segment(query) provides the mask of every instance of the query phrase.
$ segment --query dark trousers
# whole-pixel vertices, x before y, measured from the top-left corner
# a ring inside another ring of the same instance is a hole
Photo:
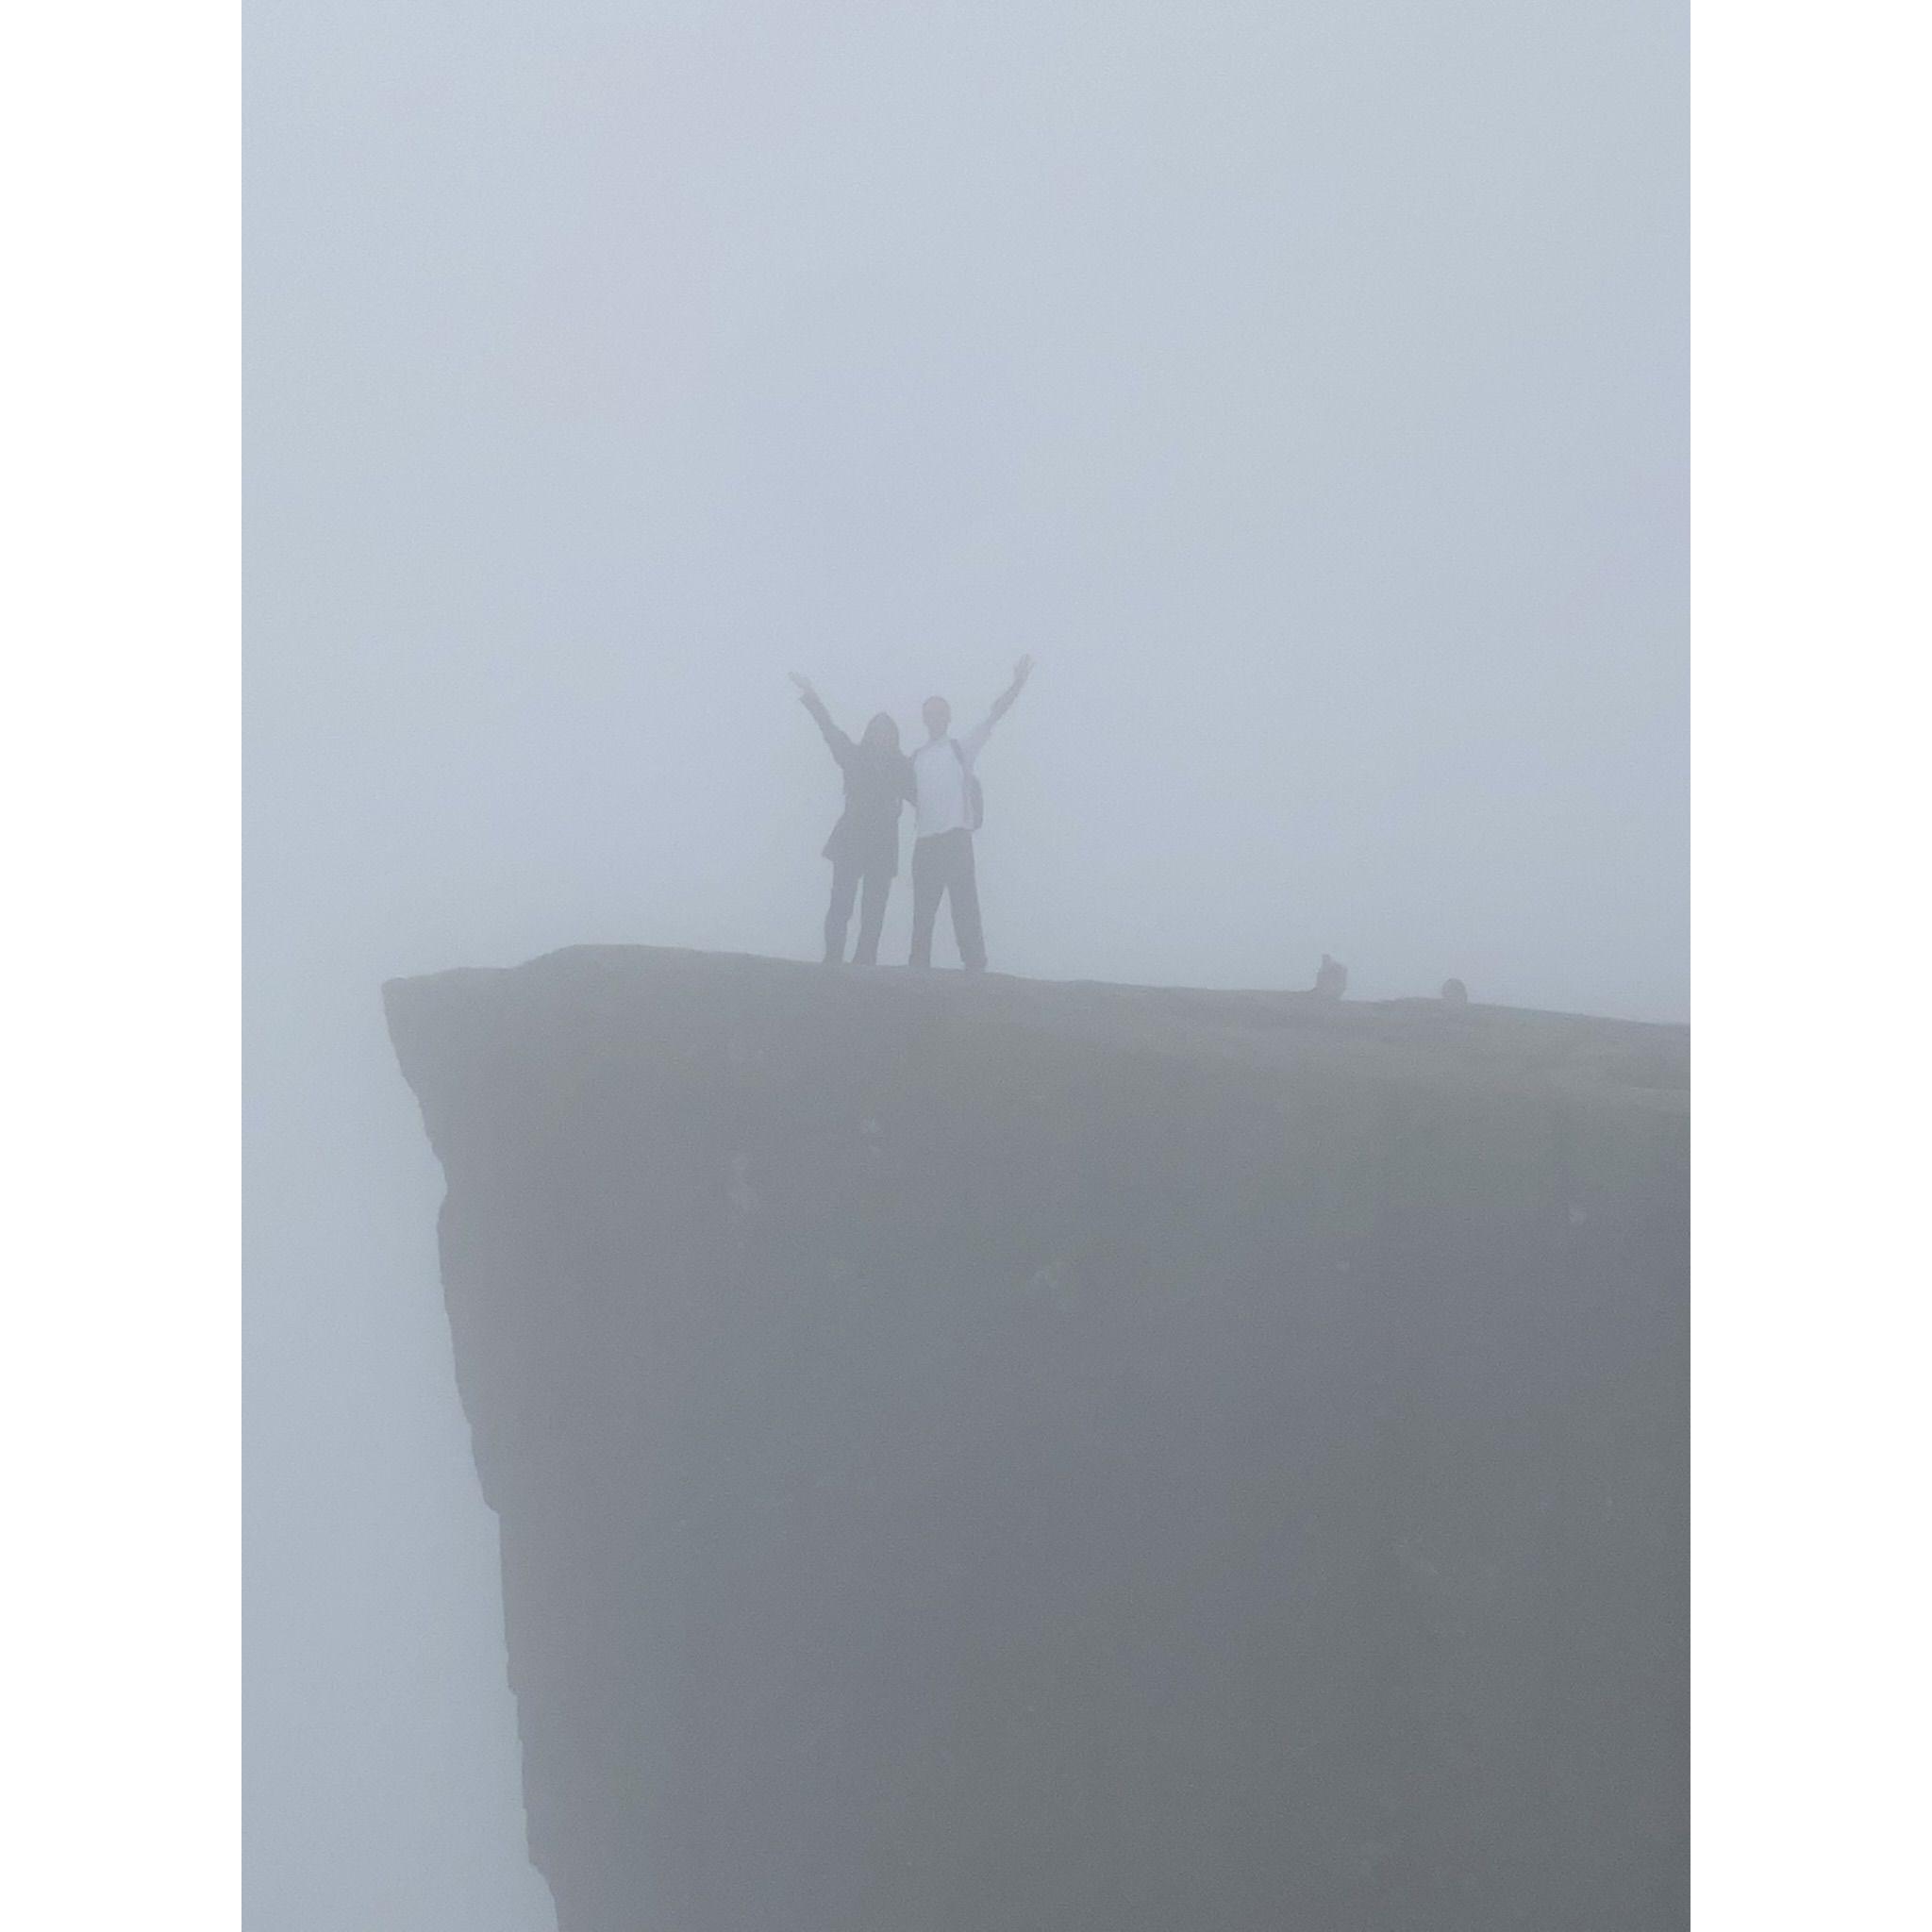
[[[962,828],[916,840],[913,850],[912,872],[914,900],[911,965],[922,968],[930,966],[932,939],[941,899],[949,896],[953,929],[962,963],[970,971],[983,970],[986,960],[977,891],[972,832]]]
[[[853,962],[863,965],[875,964],[883,921],[893,874],[890,867],[876,866],[865,870],[854,862],[837,862],[834,867],[830,902],[824,924],[824,962],[842,963],[847,930],[855,900],[862,889],[859,933]]]

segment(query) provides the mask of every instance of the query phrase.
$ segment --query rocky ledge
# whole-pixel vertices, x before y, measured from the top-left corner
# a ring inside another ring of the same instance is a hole
[[[507,971],[455,971],[386,988],[392,1039],[447,1178],[441,1256],[458,1376],[484,1490],[502,1523],[508,1652],[520,1719],[531,1851],[569,1932],[1640,1932],[1687,1923],[1687,1037],[1683,1029],[1499,1009],[861,972],[637,948],[578,948]]]

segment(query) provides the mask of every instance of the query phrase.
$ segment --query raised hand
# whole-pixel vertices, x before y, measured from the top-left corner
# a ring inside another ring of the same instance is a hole
[[[788,675],[791,680],[803,696],[808,698],[816,695],[815,690],[811,682],[802,674],[792,672]]]
[[[1014,671],[1014,682],[1016,686],[1024,684],[1029,676],[1034,665],[1032,654],[1025,654],[1017,661]]]

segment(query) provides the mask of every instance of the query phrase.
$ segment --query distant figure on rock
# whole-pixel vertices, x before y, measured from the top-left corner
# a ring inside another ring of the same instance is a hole
[[[1324,952],[1311,991],[1317,996],[1339,1001],[1345,991],[1348,974],[1346,966]]]
[[[1017,663],[1011,684],[997,697],[987,718],[962,740],[950,737],[951,707],[943,697],[928,698],[922,710],[929,740],[912,755],[917,825],[912,865],[914,904],[911,966],[929,968],[933,932],[941,898],[950,898],[952,925],[963,966],[971,973],[983,970],[987,961],[978,903],[973,839],[983,820],[983,800],[974,766],[993,726],[1015,701],[1031,673],[1032,658],[1024,656]]]
[[[1453,1009],[1466,1009],[1469,996],[1465,984],[1459,978],[1452,977],[1444,982],[1441,990],[1441,997],[1444,1006]]]
[[[913,797],[911,765],[901,750],[898,725],[887,712],[874,715],[857,744],[832,720],[810,681],[793,672],[792,679],[844,775],[845,808],[822,851],[833,865],[831,895],[824,930],[825,964],[842,964],[847,929],[856,898],[860,896],[860,922],[855,964],[875,964],[887,902],[898,864],[900,812]]]

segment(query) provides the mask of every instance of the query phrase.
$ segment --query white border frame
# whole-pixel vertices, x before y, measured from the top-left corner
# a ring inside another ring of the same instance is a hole
[[[239,1924],[239,948],[240,316],[239,15],[231,6],[10,8],[0,24],[0,162],[7,252],[0,636],[8,641],[0,809],[10,833],[4,1005],[8,1035],[5,1383],[0,1410],[11,1557],[5,1636],[14,1674],[4,1798],[11,1852],[0,1873],[0,1923],[32,1928]]]
[[[1924,1923],[1925,1434],[1924,791],[1928,310],[1924,183],[1930,177],[1924,97],[1932,31],[1924,8],[1878,4],[1834,9],[1701,0],[1693,23],[1693,1920],[1702,1932]]]

